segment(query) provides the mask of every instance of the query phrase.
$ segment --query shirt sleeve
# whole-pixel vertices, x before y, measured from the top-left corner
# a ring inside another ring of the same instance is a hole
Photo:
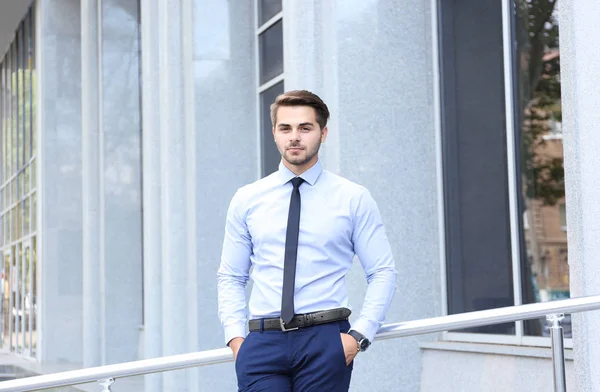
[[[395,290],[397,273],[394,260],[379,210],[369,191],[363,188],[363,192],[361,193],[354,217],[354,226],[352,239],[355,253],[358,257],[366,275],[368,286],[361,312],[358,318],[353,324],[351,329],[360,333],[372,342],[378,330],[383,324]]]
[[[225,343],[228,344],[233,338],[245,336],[247,318],[245,288],[248,280],[251,263],[250,258],[252,251],[251,239],[246,222],[246,210],[239,190],[232,199],[227,214],[224,240],[223,244],[221,261],[217,276],[218,306],[218,314],[224,331]]]

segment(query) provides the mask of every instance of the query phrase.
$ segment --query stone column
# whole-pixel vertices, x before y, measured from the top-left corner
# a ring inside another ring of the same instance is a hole
[[[336,15],[338,4],[328,1],[309,0],[303,1],[283,0],[284,20],[284,46],[286,51],[284,56],[285,84],[285,90],[306,89],[318,94],[325,102],[330,110],[330,118],[328,122],[328,128],[333,131],[327,135],[327,140],[321,147],[320,156],[326,168],[336,173],[340,173],[340,152],[339,105],[338,98],[339,88],[338,83],[339,69],[338,36],[336,26]]]
[[[82,119],[82,192],[83,214],[83,337],[83,367],[99,366],[102,362],[102,325],[100,292],[101,258],[101,241],[103,206],[100,196],[102,187],[101,164],[101,100],[99,88],[101,77],[101,67],[99,55],[101,47],[98,37],[101,31],[98,22],[98,0],[82,0],[81,5],[81,23],[85,27],[81,29],[81,57]]]
[[[39,289],[38,358],[45,363],[69,363],[78,366],[83,362],[82,336],[83,320],[82,314],[83,298],[82,263],[82,159],[81,31],[80,26],[81,5],[79,0],[39,0],[35,6],[36,22],[36,106],[38,210],[38,273]]]
[[[142,1],[142,52],[145,59],[142,72],[144,83],[143,111],[144,130],[144,175],[145,215],[144,224],[145,285],[146,333],[145,342],[146,356],[172,355],[196,351],[198,344],[196,232],[196,150],[194,120],[194,108],[192,6],[192,0],[147,1]],[[151,388],[182,391],[193,390],[198,386],[197,370],[191,369],[184,372],[167,372],[162,375],[162,388],[156,386],[159,376],[148,377],[146,384]]]
[[[144,288],[144,317],[143,354],[144,358],[154,358],[162,356],[162,269],[161,262],[162,258],[161,227],[161,183],[160,179],[161,163],[160,128],[159,97],[158,91],[159,75],[158,61],[159,55],[157,46],[158,36],[157,26],[158,14],[157,0],[142,0],[141,5],[141,26],[142,88],[144,92],[142,96],[142,107],[147,109],[142,111],[142,121],[144,132],[142,141],[143,167],[143,197],[144,203],[143,220],[144,228],[143,232]],[[162,373],[156,373],[145,377],[145,389],[149,392],[160,392],[162,388]]]
[[[83,308],[84,320],[83,333],[84,367],[137,360],[139,347],[139,329],[142,323],[141,167],[141,151],[138,20],[137,0],[83,0],[81,10],[82,90],[83,200]]]
[[[196,251],[198,292],[196,306],[200,313],[197,332],[199,350],[224,348],[223,333],[217,313],[217,274],[222,250],[226,213],[231,199],[237,188],[254,181],[258,178],[257,165],[260,156],[258,126],[258,114],[255,48],[256,32],[254,1],[211,0],[207,2],[194,1],[194,62],[194,111],[196,118],[194,129],[199,142],[196,143],[196,218],[197,222]],[[233,362],[219,365],[198,368],[198,391],[222,391],[237,390]]]
[[[102,216],[101,236],[101,253],[100,295],[102,299],[103,363],[108,364],[137,360],[139,356],[140,328],[143,322],[142,263],[142,215],[141,140],[142,136],[140,105],[141,88],[140,83],[139,7],[138,0],[101,0],[101,99],[101,167],[100,195]]]
[[[418,0],[405,1],[400,9],[394,0],[381,0],[377,2],[306,1],[284,0],[285,90],[300,88],[311,89],[322,97],[332,113],[327,140],[321,148],[325,168],[367,187],[377,202],[383,218],[399,272],[398,288],[387,316],[388,323],[436,316],[441,313],[440,262],[441,234],[439,202],[438,151],[435,117],[433,73],[438,72],[433,55],[433,2]],[[417,341],[433,338],[426,336],[416,339],[403,339],[373,345],[368,356],[357,362],[351,386],[356,389],[394,390],[399,382],[407,390],[419,390],[420,348]],[[359,315],[366,289],[365,275],[356,259],[346,278],[349,289],[349,300],[354,310],[351,321]],[[373,371],[391,375],[397,368],[403,369],[396,377],[374,380],[369,376]]]
[[[567,214],[571,296],[575,297],[598,294],[600,286],[600,241],[600,203],[600,183],[598,175],[600,171],[600,134],[597,129],[600,122],[600,91],[597,86],[600,58],[600,52],[595,50],[600,32],[600,3],[595,0],[579,0],[575,1],[559,1],[559,14],[563,123],[565,155],[564,160]],[[578,391],[600,391],[600,352],[595,348],[600,347],[600,312],[573,314],[573,331],[576,381]]]

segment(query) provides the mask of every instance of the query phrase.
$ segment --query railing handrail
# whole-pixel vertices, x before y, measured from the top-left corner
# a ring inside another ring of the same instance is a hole
[[[234,359],[229,348],[223,348],[197,352],[102,366],[0,382],[0,391],[21,392],[88,383],[106,379],[114,379],[147,374],[229,362]],[[600,309],[600,295],[589,296],[542,303],[515,306],[437,317],[384,325],[377,334],[376,340],[390,339],[466,328],[483,326],[537,318],[552,314],[573,313]]]

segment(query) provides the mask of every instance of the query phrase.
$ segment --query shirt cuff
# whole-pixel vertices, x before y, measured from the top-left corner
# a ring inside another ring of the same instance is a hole
[[[359,319],[351,326],[350,330],[353,330],[362,334],[365,338],[369,340],[372,344],[376,335],[376,334],[379,329],[379,323],[374,323],[365,319]]]
[[[237,337],[242,337],[243,339],[246,335],[246,330],[245,323],[235,323],[224,327],[225,343],[226,345],[233,339]]]

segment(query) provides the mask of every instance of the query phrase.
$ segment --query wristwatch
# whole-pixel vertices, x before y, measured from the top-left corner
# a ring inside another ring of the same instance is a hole
[[[369,347],[371,343],[365,336],[358,332],[354,330],[351,330],[347,333],[354,338],[355,338],[358,343],[358,350],[361,352],[365,351]]]

